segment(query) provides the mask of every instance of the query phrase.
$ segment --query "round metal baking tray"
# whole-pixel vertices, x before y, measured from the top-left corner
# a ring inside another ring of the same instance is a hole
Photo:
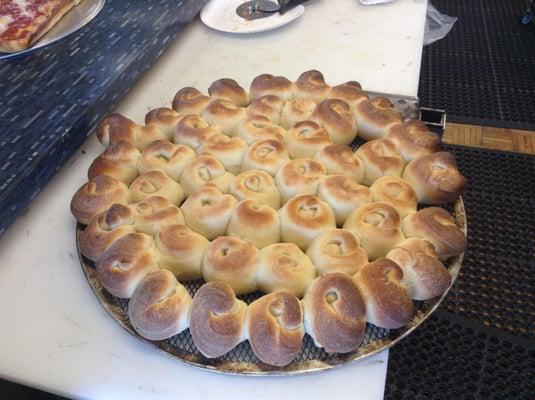
[[[19,52],[11,53],[2,52],[2,48],[0,46],[0,60],[4,60],[16,58],[41,48],[62,39],[75,32],[84,26],[97,16],[105,4],[105,0],[84,0],[74,7],[60,19],[56,25],[41,38],[29,48]]]
[[[197,367],[219,372],[235,374],[260,375],[283,375],[307,373],[327,370],[366,358],[392,346],[408,335],[426,319],[439,305],[451,287],[441,297],[427,301],[415,301],[416,313],[408,325],[399,329],[391,330],[380,328],[368,323],[362,344],[356,351],[344,354],[330,354],[315,346],[311,337],[305,335],[300,353],[293,362],[283,367],[276,367],[265,364],[256,358],[248,342],[242,342],[230,352],[219,358],[209,359],[205,357],[198,351],[193,343],[189,330],[163,341],[150,341],[137,334],[130,323],[127,313],[128,307],[128,300],[116,298],[108,293],[102,286],[96,275],[96,270],[93,263],[81,255],[78,247],[78,253],[84,273],[99,300],[112,317],[125,329],[131,334],[144,341],[149,343],[169,356]],[[449,211],[453,212],[456,223],[466,236],[467,230],[465,208],[460,197]],[[446,265],[452,277],[452,286],[457,277],[461,266],[463,254],[448,259]],[[203,284],[202,280],[184,283],[191,295]],[[254,293],[239,297],[248,303],[259,297],[261,293]],[[76,231],[76,241],[78,246],[80,234],[84,230],[84,225],[78,224]]]

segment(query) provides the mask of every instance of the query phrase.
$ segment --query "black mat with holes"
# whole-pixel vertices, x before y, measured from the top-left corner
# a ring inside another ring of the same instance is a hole
[[[468,179],[469,187],[463,195],[468,219],[468,231],[469,245],[458,279],[437,313],[406,339],[390,350],[385,399],[532,399],[535,389],[535,254],[535,156],[491,151],[455,146],[445,146],[456,155],[460,170]]]
[[[535,23],[526,26],[519,24],[519,18],[527,7],[529,0],[432,0],[433,5],[443,13],[459,18],[447,37],[424,48],[420,76],[419,95],[421,103],[427,106],[446,110],[450,121],[511,128],[535,130]]]

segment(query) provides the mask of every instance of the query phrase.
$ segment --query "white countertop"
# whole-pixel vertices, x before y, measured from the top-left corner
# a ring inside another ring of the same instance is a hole
[[[184,398],[250,399],[291,398],[323,399],[327,396],[337,399],[382,399],[388,356],[387,351],[358,363],[324,373],[291,377],[246,377],[222,375],[196,369],[171,359],[126,333],[106,312],[92,292],[79,266],[74,241],[75,222],[69,211],[70,196],[85,182],[88,165],[103,150],[93,135],[33,202],[28,212],[17,220],[0,239],[0,377],[68,396],[80,398]],[[205,90],[212,80],[224,76],[234,78],[247,88],[252,77],[263,72],[282,74],[293,80],[304,70],[315,68],[321,70],[330,84],[357,79],[369,90],[416,96],[417,92],[426,7],[426,0],[399,0],[386,6],[364,7],[355,0],[314,0],[307,3],[304,16],[285,28],[252,36],[237,36],[219,33],[209,29],[196,20],[180,35],[156,64],[135,86],[117,110],[141,122],[146,111],[157,106],[168,105],[177,89],[189,85]]]

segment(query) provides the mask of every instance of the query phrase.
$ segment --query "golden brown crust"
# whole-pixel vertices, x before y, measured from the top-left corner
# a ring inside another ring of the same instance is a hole
[[[188,315],[192,300],[188,292],[169,271],[161,270],[146,275],[140,282],[128,304],[128,316],[133,327],[140,335],[150,340],[165,340],[185,330],[188,324]]]
[[[355,350],[361,344],[366,328],[366,307],[358,288],[350,276],[339,273],[331,273],[319,277],[313,281],[303,301],[305,329],[312,337],[316,345],[323,348],[329,353],[345,353]]]
[[[249,101],[247,92],[239,85],[237,81],[227,78],[223,78],[215,81],[211,84],[208,90],[209,95],[214,99],[221,99],[229,101],[240,107],[245,107],[248,105]]]
[[[109,145],[121,140],[127,141],[137,147],[137,133],[139,126],[134,122],[120,113],[114,113],[109,115],[100,121],[97,127],[97,137],[100,143],[107,147]]]
[[[331,144],[326,146],[315,154],[313,158],[322,162],[325,166],[328,174],[336,174],[349,176],[355,179],[358,183],[362,183],[364,179],[364,166],[362,161],[353,151],[349,146],[336,144]]]
[[[211,100],[208,96],[204,95],[198,90],[192,87],[186,87],[179,90],[175,95],[173,101],[172,107],[177,113],[185,115],[200,115],[205,108]]]
[[[382,202],[389,204],[397,210],[401,218],[403,218],[411,213],[416,212],[417,208],[418,200],[413,188],[408,182],[398,177],[388,176],[377,179],[370,188],[370,190],[373,196],[373,201]]]
[[[284,102],[279,96],[271,95],[267,95],[258,98],[252,101],[247,108],[247,114],[250,118],[250,116],[258,115],[263,116],[267,118],[273,123],[279,125],[280,121],[281,110]]]
[[[128,187],[118,180],[106,175],[100,175],[90,180],[79,188],[72,198],[70,208],[73,215],[77,220],[83,224],[88,224],[93,216],[110,208],[115,203],[119,203],[126,204],[129,199]]]
[[[92,179],[100,175],[107,175],[119,180],[128,186],[138,175],[137,165],[138,159],[141,154],[137,148],[132,144],[126,141],[118,141],[109,145],[102,154],[99,155],[91,164],[88,171],[88,179]]]
[[[378,139],[385,136],[390,128],[395,125],[404,121],[400,113],[394,109],[392,103],[387,99],[383,97],[377,97],[372,99],[366,99],[360,102],[354,109],[354,113],[359,131],[359,136],[366,140]]]
[[[353,275],[364,265],[368,263],[368,259],[366,251],[360,245],[360,241],[355,233],[345,229],[329,229],[324,232],[315,238],[307,249],[306,253],[311,259],[317,270],[319,275],[322,275],[334,272],[338,272]]]
[[[157,170],[152,170],[137,177],[129,187],[130,197],[133,202],[143,201],[149,197],[158,196],[164,197],[171,203],[178,206],[184,198],[184,192],[179,184],[161,171]]]
[[[299,194],[290,199],[279,211],[279,215],[281,220],[281,237],[284,242],[289,242],[294,243],[302,249],[306,249],[314,238],[326,229],[332,228],[336,228],[336,223],[335,216],[329,205],[313,195],[305,194]]]
[[[273,292],[281,290],[285,290],[290,292],[297,297],[302,297],[309,285],[316,276],[316,271],[314,266],[308,256],[303,253],[301,249],[292,243],[277,243],[264,247],[260,252],[260,256],[257,275],[259,289],[265,292]]]
[[[236,197],[238,201],[248,198],[253,198],[269,206],[274,209],[279,209],[281,204],[280,193],[271,175],[264,171],[260,170],[249,170],[238,175],[232,182],[229,189],[229,193]]]
[[[371,190],[366,187],[357,183],[352,177],[343,175],[328,175],[323,180],[319,186],[318,191],[318,197],[322,200],[329,204],[335,213],[337,225],[341,226],[349,214],[357,208],[366,203],[373,202]]]
[[[342,84],[332,87],[329,92],[327,98],[337,98],[342,100],[349,104],[351,110],[354,110],[357,105],[362,101],[368,99],[368,95],[364,92],[362,90],[360,83],[353,81],[349,81]]]
[[[414,306],[406,288],[402,281],[403,277],[403,273],[399,266],[390,260],[385,258],[381,258],[362,267],[359,272],[355,275],[354,279],[364,299],[366,306],[367,321],[379,327],[390,329],[396,329],[408,324],[414,313]]]
[[[419,156],[408,163],[403,174],[403,178],[409,182],[417,194],[419,202],[427,204],[442,204],[455,201],[466,186],[466,178],[459,172],[455,158],[450,152],[439,152],[430,154]]]
[[[255,355],[264,363],[276,366],[283,366],[290,363],[300,351],[304,333],[302,309],[298,299],[290,293],[281,291],[264,296],[250,304],[247,310],[246,323],[250,345]]]
[[[416,237],[428,240],[432,243],[440,259],[445,259],[451,256],[458,255],[465,251],[467,244],[467,240],[465,235],[455,223],[453,216],[443,209],[438,207],[430,207],[421,210],[404,218],[403,223],[403,231],[408,238]]]
[[[403,279],[412,299],[422,301],[434,298],[441,295],[447,290],[451,283],[452,279],[448,271],[439,259],[433,246],[429,241],[417,238],[410,238],[402,242],[388,253],[386,257],[396,263],[403,270]]]
[[[326,84],[322,72],[315,70],[310,70],[304,72],[300,75],[295,83],[295,98],[309,98],[317,102],[324,100],[327,96],[330,90],[330,86]]]
[[[364,144],[357,150],[356,154],[361,160],[365,169],[364,184],[371,186],[375,180],[382,176],[401,176],[404,168],[404,162],[393,143],[387,139],[375,139]]]
[[[240,172],[243,156],[244,153],[247,147],[247,143],[242,139],[238,137],[229,138],[229,137],[223,134],[219,134],[210,137],[199,147],[198,152],[199,155],[210,155],[218,159],[224,166],[227,171],[233,174],[237,174]]]
[[[284,129],[290,129],[295,123],[306,120],[309,120],[317,104],[314,100],[305,98],[299,98],[286,101],[282,107],[281,113],[280,124]]]
[[[196,292],[191,306],[189,318],[190,330],[194,344],[204,356],[211,358],[221,356],[228,352],[244,339],[245,333],[245,318],[247,305],[236,298],[231,286],[224,282],[210,282],[205,284]]]
[[[95,262],[113,242],[129,233],[134,232],[135,213],[129,205],[119,204],[113,204],[109,209],[92,217],[88,225],[81,235],[79,242],[80,251],[84,256]]]
[[[176,145],[168,141],[160,140],[153,142],[146,147],[138,160],[137,169],[141,175],[152,170],[159,170],[167,174],[173,180],[178,181],[183,170],[188,162],[192,160],[196,157],[195,151],[186,145]]]
[[[203,119],[199,116],[195,115],[188,115],[181,119],[177,125],[174,135],[174,143],[186,145],[195,150],[197,149],[210,137],[221,133],[220,129],[210,125]]]
[[[226,232],[227,226],[234,207],[237,202],[233,196],[223,194],[212,184],[208,184],[203,187],[193,192],[186,200],[181,208],[188,226],[205,237],[210,240],[222,235]]]
[[[189,162],[181,173],[180,181],[186,196],[188,196],[195,191],[210,183],[214,185],[222,192],[227,193],[230,183],[233,179],[233,175],[227,172],[221,161],[210,155],[201,155]]]
[[[244,140],[249,144],[257,142],[261,140],[272,139],[283,141],[286,134],[285,130],[279,126],[271,122],[268,118],[260,115],[251,116],[239,123],[236,129],[236,135]]]
[[[133,208],[136,213],[135,222],[135,230],[149,235],[154,236],[165,226],[175,224],[184,224],[185,222],[182,212],[178,207],[170,203],[166,198],[158,196],[152,196],[132,205]]]
[[[275,177],[276,182],[280,190],[283,202],[285,202],[295,195],[303,193],[316,194],[319,185],[326,173],[326,168],[320,161],[304,158],[289,161],[279,169]]]
[[[353,116],[351,113],[350,106],[345,101],[338,99],[326,99],[317,105],[312,114],[311,119],[319,124],[326,130],[335,144],[343,144],[348,145],[354,140],[357,135],[357,125]]]
[[[400,154],[406,162],[408,162],[418,156],[431,153],[438,152],[440,147],[440,137],[429,130],[426,124],[419,120],[412,120],[392,126],[386,136],[390,140],[395,144]]]
[[[252,292],[257,289],[257,283],[256,274],[259,257],[259,250],[249,242],[235,237],[225,236],[221,236],[213,240],[208,247],[203,258],[202,273],[204,280],[208,282],[215,281],[220,281],[227,282],[232,288],[237,295]]]
[[[319,124],[313,121],[301,121],[293,125],[288,131],[285,138],[285,143],[289,154],[291,158],[304,158],[311,157],[318,151],[333,142],[325,129],[321,128]]]
[[[154,243],[153,238],[147,235],[139,233],[131,233],[122,237],[113,243],[108,248],[99,259],[96,265],[97,276],[102,285],[108,292],[117,297],[124,298],[130,298],[138,284],[148,273],[158,270],[157,258],[154,249]]]
[[[405,238],[401,230],[401,220],[397,211],[390,205],[386,203],[375,202],[366,204],[357,209],[348,216],[343,227],[356,233],[359,237],[361,241],[361,245],[366,251],[370,260],[374,260],[383,256]]]
[[[286,78],[281,76],[274,76],[270,74],[261,74],[254,78],[250,86],[250,92],[249,92],[251,99],[256,99],[268,95],[274,95],[286,100],[290,100],[293,96],[294,84]]]
[[[234,236],[249,241],[258,248],[261,249],[266,246],[280,241],[280,220],[277,211],[255,199],[248,198],[239,202],[233,210],[227,229],[227,235]]]
[[[214,125],[220,128],[223,133],[230,136],[234,135],[237,125],[243,120],[247,118],[246,108],[240,107],[229,101],[220,99],[215,99],[210,102],[201,115],[205,121],[211,125]]]
[[[165,136],[167,140],[172,140],[176,127],[177,123],[185,116],[178,113],[172,109],[163,107],[161,107],[150,111],[146,114],[145,119],[145,125],[147,126],[152,125],[159,129]]]
[[[263,170],[269,173],[270,175],[275,176],[281,167],[290,160],[289,155],[285,146],[281,141],[270,139],[266,139],[257,142],[249,146],[244,155],[242,163],[242,172],[254,169]]]

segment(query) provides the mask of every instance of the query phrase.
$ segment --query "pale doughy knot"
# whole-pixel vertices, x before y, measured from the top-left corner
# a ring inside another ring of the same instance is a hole
[[[349,145],[357,136],[358,131],[356,122],[351,112],[350,106],[344,101],[339,99],[326,99],[317,105],[310,119],[316,122],[325,129],[335,144],[342,144]]]
[[[295,93],[294,97],[311,99],[317,102],[324,100],[327,96],[330,90],[330,86],[326,84],[323,74],[316,70],[311,70],[304,72],[300,75],[295,83]]]
[[[401,220],[397,211],[390,205],[386,203],[375,202],[366,204],[353,211],[347,218],[343,227],[354,232],[359,236],[362,246],[366,251],[370,260],[374,260],[385,256],[387,252],[401,242],[404,238],[401,228]]]
[[[281,291],[263,296],[249,305],[246,316],[247,335],[253,352],[261,361],[273,366],[283,366],[289,364],[300,352],[304,334],[303,313],[299,300],[289,292]]]
[[[221,192],[226,193],[233,178],[233,175],[226,171],[224,165],[215,157],[208,155],[202,155],[190,161],[185,167],[181,174],[180,181],[186,196],[188,196],[196,190],[209,183],[215,185]]]
[[[128,316],[133,327],[140,335],[150,340],[165,340],[185,330],[188,326],[188,316],[192,300],[186,288],[178,282],[174,275],[168,271],[160,270],[147,275],[141,280],[128,304]]]
[[[271,175],[264,171],[260,170],[249,170],[238,175],[232,182],[229,189],[229,193],[236,197],[237,200],[242,200],[246,198],[252,198],[275,209],[279,209],[281,204],[280,193]]]
[[[192,160],[196,157],[195,151],[191,148],[185,145],[176,145],[168,141],[159,140],[152,143],[145,148],[142,153],[137,162],[137,168],[140,174],[146,173],[152,170],[159,170],[165,173],[173,180],[178,181],[183,170],[188,162]]]
[[[414,189],[420,203],[429,204],[443,204],[455,201],[464,189],[466,182],[465,177],[459,172],[455,158],[451,153],[445,152],[438,152],[417,157],[408,163],[403,173],[403,177]]]
[[[386,137],[394,143],[405,162],[409,162],[416,157],[421,155],[434,153],[439,151],[440,145],[440,137],[435,133],[430,131],[425,123],[419,120],[411,120],[409,121],[395,125],[390,128]]]
[[[212,358],[222,356],[231,350],[239,343],[245,339],[245,320],[247,305],[242,301],[237,299],[231,286],[224,282],[207,282],[195,293],[189,315],[189,326],[194,344],[205,357]]]
[[[385,176],[376,180],[370,188],[374,201],[379,202],[383,202],[389,204],[397,210],[401,218],[403,218],[411,213],[416,212],[417,208],[418,200],[415,192],[411,185],[406,181],[398,177],[389,176]]]
[[[227,235],[238,237],[242,239],[247,240],[260,249],[271,244],[280,242],[280,220],[277,211],[255,199],[247,198],[237,204],[232,213],[227,230]]]
[[[179,90],[175,95],[173,101],[172,107],[177,113],[185,115],[200,115],[208,105],[211,100],[208,96],[202,94],[198,89],[191,87],[186,87]]]
[[[130,298],[141,280],[148,274],[159,269],[155,251],[153,238],[147,235],[140,233],[129,233],[112,243],[101,256],[98,260],[96,266],[97,275],[103,287],[111,294],[117,297],[124,298]]]
[[[209,95],[214,99],[220,99],[229,101],[240,107],[245,107],[249,104],[248,94],[235,80],[226,78],[222,78],[213,82],[210,86],[208,90]]]
[[[158,170],[152,170],[137,177],[132,183],[129,188],[130,194],[130,199],[134,202],[141,201],[153,196],[158,196],[163,197],[173,204],[178,205],[184,200],[184,193],[180,184],[173,180],[163,172]]]
[[[248,117],[257,115],[265,117],[269,120],[274,124],[279,125],[280,123],[281,110],[284,102],[283,99],[278,96],[272,95],[266,95],[256,99],[251,102],[247,108],[247,113]]]
[[[364,166],[365,174],[363,183],[368,186],[372,185],[374,181],[383,176],[394,176],[401,177],[404,167],[404,162],[393,143],[387,139],[377,139],[364,144],[357,150],[356,154],[361,160]]]
[[[122,140],[130,143],[137,147],[137,134],[139,127],[136,123],[120,113],[114,113],[107,116],[98,123],[97,130],[97,138],[101,144],[107,147],[109,145]]]
[[[366,305],[366,315],[367,321],[379,327],[390,329],[396,329],[408,324],[414,314],[414,306],[406,287],[403,283],[403,273],[399,266],[390,260],[384,258],[380,258],[362,267],[354,277],[355,282],[358,287]]]
[[[176,126],[174,137],[174,143],[180,144],[188,146],[195,150],[199,148],[206,140],[212,136],[222,133],[220,129],[214,126],[209,125],[206,121],[199,116],[193,115],[188,115],[181,120]]]
[[[438,207],[430,207],[421,210],[408,216],[403,219],[403,232],[409,238],[421,238],[427,240],[432,243],[440,259],[446,259],[452,256],[458,255],[465,251],[467,244],[466,236],[456,224],[453,216],[443,209]]]
[[[315,268],[308,256],[302,252],[302,250],[293,243],[277,243],[264,247],[260,252],[260,258],[257,272],[259,289],[265,292],[273,292],[281,290],[286,290],[298,297],[302,297],[311,281],[315,278],[316,272]]]
[[[149,235],[154,236],[165,226],[175,224],[184,224],[185,222],[184,217],[180,209],[175,205],[169,202],[166,198],[158,196],[151,196],[137,203],[131,205],[135,213],[135,230]]]
[[[176,127],[177,123],[186,115],[177,113],[175,110],[163,107],[157,108],[147,113],[145,117],[145,125],[147,126],[151,125],[155,127],[160,130],[165,137],[166,140],[172,140]]]
[[[349,105],[352,112],[353,112],[358,104],[364,100],[368,99],[368,95],[362,90],[360,83],[353,81],[348,81],[348,82],[332,87],[328,95],[328,98],[335,98],[340,99],[344,101]]]
[[[326,229],[336,228],[336,223],[334,214],[329,205],[313,195],[305,194],[301,194],[293,197],[279,210],[279,214],[281,221],[281,237],[284,242],[294,243],[302,249],[306,249],[312,241],[317,236]]]
[[[218,159],[224,166],[227,171],[233,174],[238,174],[240,171],[244,153],[247,148],[247,143],[242,139],[238,137],[229,138],[228,136],[221,134],[209,137],[198,149],[198,155],[210,155]]]
[[[341,227],[349,214],[362,205],[373,201],[372,193],[369,188],[359,184],[354,179],[349,176],[341,175],[327,175],[320,184],[318,190],[318,197],[327,203],[332,208],[336,218],[337,225]]]
[[[128,185],[136,178],[138,173],[137,164],[139,158],[141,154],[135,146],[129,142],[121,140],[109,145],[102,154],[99,155],[91,164],[88,171],[88,177],[90,180],[100,175],[108,175]]]
[[[89,181],[80,187],[72,198],[70,208],[72,213],[76,220],[83,224],[88,224],[93,216],[107,210],[115,203],[119,203],[126,204],[129,199],[129,194],[128,187],[120,181],[107,175],[99,175]]]
[[[349,275],[354,275],[364,265],[368,263],[367,253],[360,245],[360,241],[358,237],[354,232],[344,229],[329,229],[320,234],[312,241],[307,250],[306,253],[311,259],[317,270],[319,275],[335,272],[345,273]]]
[[[352,150],[349,146],[335,144],[331,144],[324,147],[315,154],[313,158],[321,162],[325,165],[328,174],[345,175],[352,177],[359,183],[363,183],[365,172],[363,162]]]
[[[259,115],[255,115],[249,117],[238,124],[236,131],[236,136],[244,140],[249,144],[257,142],[261,140],[272,139],[283,141],[286,135],[286,131],[279,126],[273,123],[266,117]]]
[[[220,236],[214,240],[208,247],[205,253],[202,266],[202,273],[204,280],[208,282],[215,281],[222,281],[228,283],[237,295],[253,292],[257,289],[257,269],[259,258],[259,250],[249,242],[236,237],[224,236]]]
[[[303,301],[305,330],[314,340],[315,345],[323,348],[329,353],[346,353],[354,350],[361,344],[366,328],[366,307],[360,292],[358,288],[350,276],[339,273],[330,273],[314,279]]]
[[[242,164],[242,172],[250,170],[263,170],[269,173],[270,175],[275,176],[281,167],[290,160],[289,155],[285,146],[281,141],[270,139],[266,139],[257,142],[249,146],[245,152]]]
[[[202,118],[211,125],[217,126],[225,135],[234,136],[237,125],[243,120],[247,118],[247,113],[245,108],[238,106],[227,100],[216,99],[211,101],[202,113]]]
[[[305,98],[297,98],[285,102],[282,108],[281,112],[280,125],[285,129],[290,129],[295,123],[306,120],[309,120],[317,104],[314,100]]]
[[[391,127],[400,123],[403,122],[403,117],[398,111],[394,109],[392,103],[387,99],[383,97],[378,97],[371,99],[366,99],[357,104],[353,111],[355,116],[359,132],[359,136],[365,140],[370,140],[384,137],[388,132]]]
[[[437,297],[443,294],[450,286],[452,279],[448,271],[439,259],[433,246],[429,241],[418,238],[410,238],[402,242],[388,253],[386,257],[396,263],[403,270],[403,281],[409,292],[412,299],[423,301]]]
[[[237,202],[233,196],[221,193],[214,185],[208,184],[192,193],[186,200],[181,208],[187,224],[190,228],[211,240],[226,233],[227,228],[233,209]]]
[[[274,95],[279,97],[284,100],[290,100],[293,96],[294,84],[286,78],[281,76],[274,76],[270,74],[261,74],[253,79],[250,86],[250,92],[249,92],[251,99],[256,99],[268,95]]]
[[[313,155],[324,147],[332,143],[330,136],[318,123],[311,121],[301,121],[293,125],[288,131],[285,140],[286,147],[291,158],[303,158],[312,157]]]
[[[275,179],[281,193],[283,203],[297,194],[307,193],[310,194],[316,194],[319,185],[326,173],[326,167],[319,161],[311,159],[302,158],[290,161],[283,165],[276,174]]]

